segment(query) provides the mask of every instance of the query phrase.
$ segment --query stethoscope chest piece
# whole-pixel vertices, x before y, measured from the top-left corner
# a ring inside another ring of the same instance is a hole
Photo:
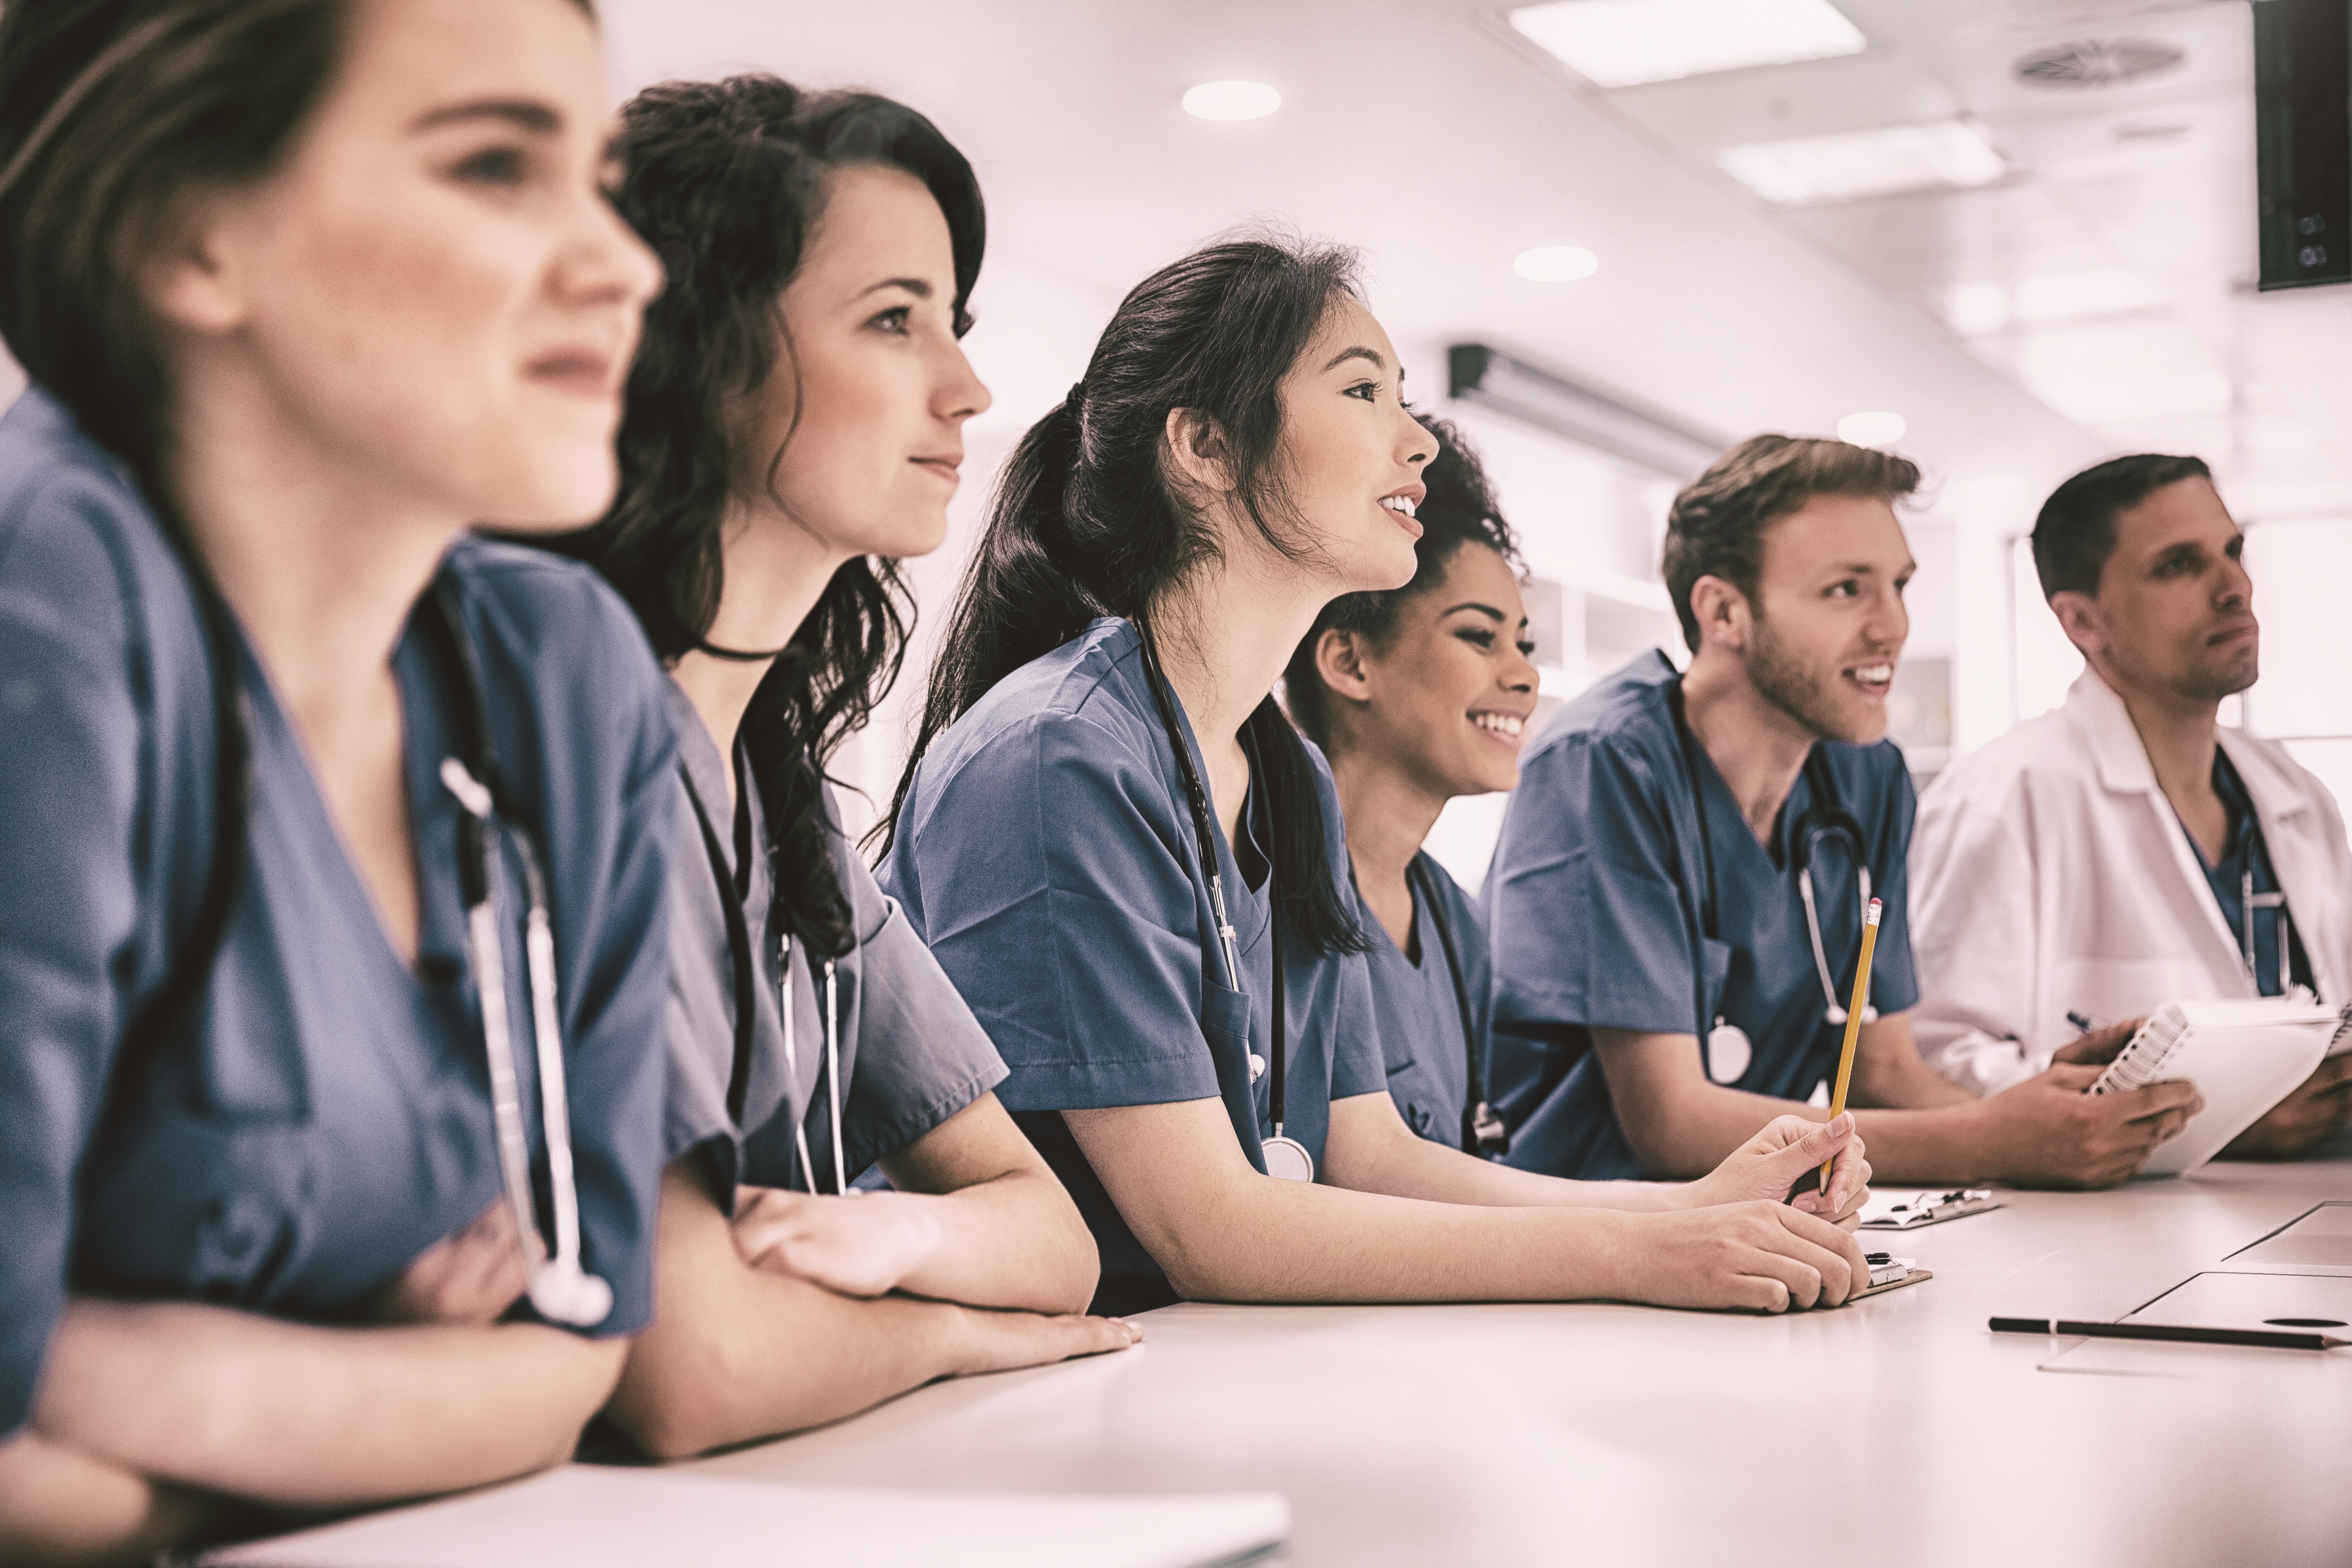
[[[1749,1035],[1738,1026],[1727,1023],[1719,1015],[1706,1039],[1706,1063],[1709,1078],[1717,1085],[1733,1085],[1742,1079],[1752,1062],[1753,1049]]]
[[[1313,1183],[1315,1173],[1313,1158],[1305,1147],[1297,1141],[1278,1133],[1263,1141],[1262,1151],[1267,1174],[1272,1178],[1306,1183]]]

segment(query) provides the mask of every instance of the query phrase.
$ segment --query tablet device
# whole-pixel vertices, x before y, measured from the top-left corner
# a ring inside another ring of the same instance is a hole
[[[2328,1049],[2331,1033],[2339,1029],[2338,1013],[2305,997],[2169,1001],[2152,1014],[2087,1092],[2095,1095],[2129,1090],[2159,1081],[2185,1079],[2197,1085],[2205,1107],[2179,1134],[2159,1147],[2143,1168],[2142,1174],[2181,1174],[2201,1166],[2310,1076]]]

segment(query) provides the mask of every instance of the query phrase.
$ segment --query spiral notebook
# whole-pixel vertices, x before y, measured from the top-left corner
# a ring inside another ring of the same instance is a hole
[[[2095,1095],[2126,1091],[2161,1081],[2184,1079],[2196,1084],[2205,1106],[2183,1131],[2154,1152],[2142,1174],[2180,1174],[2202,1165],[2305,1079],[2331,1048],[2331,1035],[2343,1036],[2347,1020],[2337,1011],[2314,1003],[2304,996],[2168,1002],[2156,1010],[2086,1092]]]

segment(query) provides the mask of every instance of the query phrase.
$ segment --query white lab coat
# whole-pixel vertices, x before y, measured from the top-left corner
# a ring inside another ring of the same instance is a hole
[[[1922,997],[1913,1026],[1923,1059],[1954,1083],[1981,1094],[1996,1092],[2046,1068],[2053,1051],[2077,1036],[2069,1010],[2105,1024],[2142,1015],[2170,999],[2242,997],[2259,994],[2180,822],[2160,786],[2123,700],[2089,669],[2074,685],[2065,704],[1959,759],[1922,795],[1909,859],[1912,939]],[[2219,741],[2246,787],[2323,1000],[2340,1005],[2352,995],[2352,847],[2331,793],[2278,745],[2223,726]]]

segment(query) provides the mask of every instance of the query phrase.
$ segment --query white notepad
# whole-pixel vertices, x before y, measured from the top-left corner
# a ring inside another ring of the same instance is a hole
[[[699,1568],[771,1568],[782,1563],[854,1564],[860,1568],[1204,1568],[1246,1562],[1285,1541],[1291,1522],[1286,1500],[1272,1493],[1142,1496],[945,1492],[786,1484],[683,1472],[574,1465],[514,1483],[208,1553],[201,1568],[513,1568],[539,1563],[577,1568],[640,1568],[666,1563]]]
[[[2330,1031],[2339,1024],[2337,1012],[2309,1001],[2305,997],[2173,1001],[2153,1013],[2088,1091],[2096,1094],[2122,1091],[2172,1079],[2192,1081],[2204,1098],[2204,1108],[2181,1132],[2159,1147],[2143,1168],[2144,1174],[2180,1174],[2202,1165],[2311,1075],[2328,1048]]]

